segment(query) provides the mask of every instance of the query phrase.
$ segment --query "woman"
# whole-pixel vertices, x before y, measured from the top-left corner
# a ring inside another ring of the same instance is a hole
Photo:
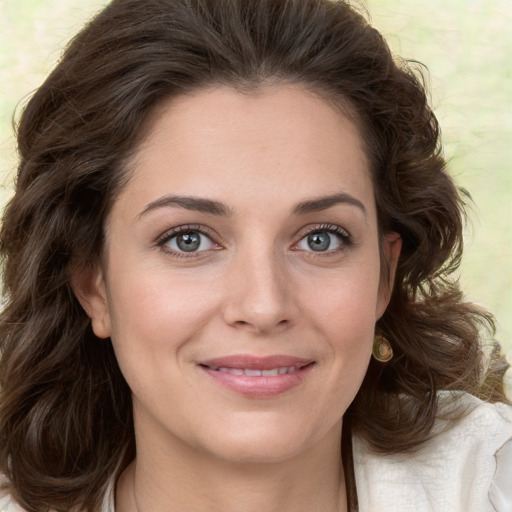
[[[1,237],[6,303],[2,318],[1,408],[0,431],[5,510],[154,511],[272,511],[419,510],[510,511],[512,497],[506,494],[512,463],[512,412],[502,389],[506,365],[496,348],[485,358],[480,331],[493,328],[491,315],[464,300],[451,274],[458,266],[462,251],[463,200],[444,168],[437,122],[428,106],[422,82],[408,69],[395,64],[382,37],[348,4],[323,0],[115,0],[72,41],[60,63],[27,105],[18,129],[20,161],[16,193],[6,209]]]

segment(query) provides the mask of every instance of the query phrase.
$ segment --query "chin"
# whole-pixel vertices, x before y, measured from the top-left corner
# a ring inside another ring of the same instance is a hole
[[[284,436],[278,438],[274,436],[245,439],[236,439],[231,442],[218,447],[215,451],[218,458],[235,463],[242,464],[270,464],[283,462],[295,458],[307,449],[302,442],[290,442],[290,439]]]
[[[306,452],[321,439],[325,438],[326,433],[325,429],[304,429],[306,418],[302,423],[294,422],[278,421],[265,418],[256,421],[225,424],[220,432],[210,429],[208,437],[208,447],[203,444],[203,449],[205,448],[219,458],[236,463],[258,464],[283,462],[297,457]],[[336,437],[341,438],[341,426],[338,432],[333,432]]]

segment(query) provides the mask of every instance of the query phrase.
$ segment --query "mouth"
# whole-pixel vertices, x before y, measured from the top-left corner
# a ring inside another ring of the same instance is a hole
[[[224,388],[243,396],[254,398],[270,398],[289,391],[303,383],[312,368],[316,364],[314,360],[282,355],[262,357],[257,357],[242,355],[235,355],[201,362],[197,365],[217,384]]]
[[[216,371],[223,373],[228,373],[234,375],[245,375],[253,377],[264,377],[281,375],[290,374],[294,373],[302,368],[293,366],[287,367],[279,367],[266,370],[253,369],[249,368],[240,368],[218,367],[213,366],[211,367],[206,367],[211,370]]]

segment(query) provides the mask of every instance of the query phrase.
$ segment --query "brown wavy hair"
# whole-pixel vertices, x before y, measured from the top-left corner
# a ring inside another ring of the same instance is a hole
[[[0,426],[0,470],[8,476],[6,487],[20,504],[31,511],[98,510],[107,482],[136,456],[130,391],[120,371],[110,342],[96,338],[70,286],[70,272],[95,263],[103,248],[105,219],[114,200],[129,177],[127,162],[144,133],[145,119],[163,101],[216,83],[248,91],[270,82],[298,83],[355,112],[371,164],[381,233],[399,232],[403,242],[391,303],[376,327],[391,343],[396,356],[386,365],[372,360],[362,387],[344,418],[380,452],[410,451],[428,438],[438,407],[438,390],[465,391],[490,401],[504,400],[503,376],[507,367],[497,348],[485,358],[481,339],[493,336],[493,316],[464,300],[453,274],[461,259],[465,200],[446,171],[440,143],[438,123],[428,104],[420,64],[395,61],[385,41],[360,12],[343,1],[317,0],[114,0],[71,41],[57,66],[27,104],[18,125],[19,164],[15,194],[6,208],[0,238],[5,304],[0,320],[1,375]]]

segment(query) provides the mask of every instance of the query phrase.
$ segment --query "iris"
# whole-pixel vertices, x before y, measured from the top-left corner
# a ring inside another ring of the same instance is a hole
[[[308,246],[314,251],[320,252],[329,249],[331,241],[331,238],[329,234],[325,232],[315,232],[308,235],[307,240]]]

